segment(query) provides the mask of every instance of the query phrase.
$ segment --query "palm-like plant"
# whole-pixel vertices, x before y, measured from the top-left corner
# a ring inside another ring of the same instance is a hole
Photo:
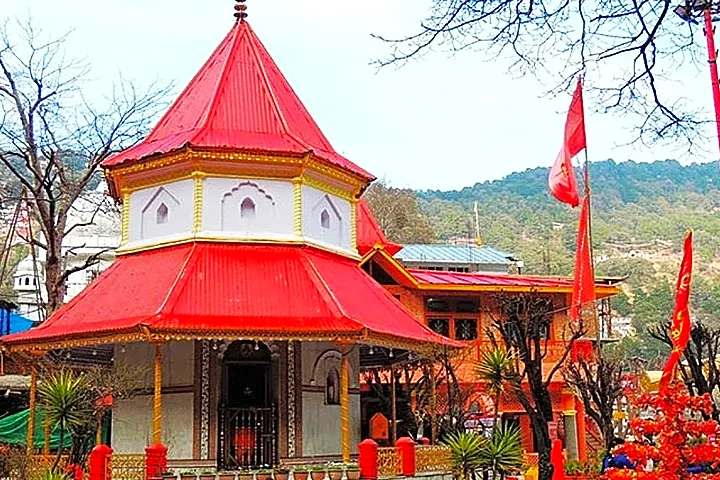
[[[480,451],[480,461],[483,467],[493,470],[493,478],[496,478],[497,473],[505,474],[521,467],[523,462],[521,437],[519,427],[507,423],[503,423],[493,430],[491,438],[487,443]]]
[[[481,353],[481,357],[476,367],[476,374],[479,380],[485,383],[487,391],[493,396],[493,404],[494,408],[493,417],[493,433],[496,429],[500,398],[501,394],[509,387],[515,387],[518,383],[519,377],[515,368],[515,362],[513,356],[505,350],[499,347],[491,349],[485,350]]]
[[[442,442],[450,448],[450,460],[456,479],[458,476],[463,480],[472,480],[476,470],[482,468],[482,451],[486,446],[488,442],[487,438],[474,432],[456,432],[448,435]]]
[[[61,457],[66,432],[72,432],[83,427],[94,419],[94,405],[92,393],[85,376],[68,369],[62,369],[57,371],[52,371],[40,382],[38,389],[40,403],[44,409],[47,420],[51,426],[57,426],[59,430],[59,446],[56,458],[52,470],[56,470]]]

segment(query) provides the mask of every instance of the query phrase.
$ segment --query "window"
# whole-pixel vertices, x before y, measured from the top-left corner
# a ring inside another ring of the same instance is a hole
[[[448,267],[448,271],[451,272],[469,273],[469,267]]]
[[[321,227],[325,229],[329,229],[330,227],[330,216],[327,210],[323,210],[320,216],[321,226]]]
[[[480,308],[479,298],[472,298],[438,297],[434,298],[427,298],[425,304],[426,316],[429,328],[442,335],[462,341],[470,341],[478,339],[481,323],[479,318]]]
[[[25,279],[25,285],[29,285],[30,283],[30,279],[31,278],[27,277]]]
[[[247,197],[243,199],[240,205],[240,217],[249,219],[254,218],[256,213],[255,210],[255,204],[251,198]]]
[[[428,321],[428,325],[430,329],[439,334],[450,338],[449,319],[445,318],[430,318]]]
[[[326,381],[326,405],[340,405],[339,382],[339,374],[337,369],[333,367],[328,370]]]
[[[426,302],[426,309],[430,312],[451,312],[450,302],[449,301],[430,298]]]
[[[160,225],[161,224],[166,224],[168,220],[168,208],[165,203],[161,203],[157,209],[156,212],[156,224]]]
[[[478,339],[477,319],[455,319],[454,323],[455,331],[455,339],[460,340],[464,340],[468,341]]]

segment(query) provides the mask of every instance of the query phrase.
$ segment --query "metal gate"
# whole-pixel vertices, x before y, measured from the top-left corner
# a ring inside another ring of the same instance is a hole
[[[265,408],[242,408],[226,407],[220,409],[220,467],[224,469],[236,469],[252,467],[271,467],[277,465],[277,445],[276,410],[274,406]]]

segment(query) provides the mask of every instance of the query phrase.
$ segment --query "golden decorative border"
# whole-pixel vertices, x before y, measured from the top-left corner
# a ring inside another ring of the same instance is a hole
[[[278,155],[255,153],[196,150],[186,149],[166,154],[127,166],[105,167],[105,175],[112,194],[116,195],[118,191],[135,190],[148,187],[155,183],[167,183],[189,175],[188,169],[200,171],[210,175],[224,175],[240,176],[253,175],[265,178],[290,178],[297,175],[297,172],[288,172],[287,167],[293,167],[313,172],[347,187],[347,189],[308,176],[303,172],[308,184],[318,183],[323,185],[317,187],[339,196],[356,198],[363,192],[370,180],[351,173],[317,158],[312,154],[300,156]],[[258,175],[257,166],[270,166]]]
[[[125,255],[162,248],[180,245],[192,242],[238,243],[245,244],[270,244],[274,245],[278,244],[292,246],[310,246],[319,250],[337,254],[355,260],[360,260],[359,255],[352,251],[334,247],[328,244],[317,242],[311,239],[302,237],[298,238],[256,238],[236,237],[221,235],[201,234],[189,234],[169,239],[146,243],[139,244],[135,246],[122,246],[115,251],[116,256]]]
[[[436,352],[438,348],[460,348],[447,345],[440,345],[432,343],[413,341],[403,337],[373,332],[364,329],[355,333],[310,332],[289,334],[285,332],[273,331],[221,330],[211,332],[194,330],[154,331],[143,325],[126,331],[111,333],[99,336],[92,332],[84,332],[78,336],[62,339],[58,338],[29,343],[4,344],[0,346],[3,351],[12,353],[17,352],[44,353],[50,350],[63,349],[86,346],[143,342],[152,343],[174,341],[203,340],[216,341],[231,340],[288,341],[332,342],[345,345],[354,343],[369,344],[391,348],[411,350],[418,352]]]

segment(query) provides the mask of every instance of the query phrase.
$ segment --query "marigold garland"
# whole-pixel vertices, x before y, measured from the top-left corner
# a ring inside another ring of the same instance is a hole
[[[682,384],[672,383],[665,394],[641,395],[634,400],[634,406],[641,412],[641,416],[632,420],[629,426],[636,440],[619,445],[614,450],[614,454],[624,454],[636,465],[636,469],[622,469],[610,468],[603,477],[609,480],[647,479],[660,480],[671,480],[686,479],[699,480],[720,479],[720,445],[717,438],[720,434],[720,424],[710,418],[713,408],[712,398],[707,394],[700,396],[690,396]],[[701,465],[706,473],[688,473],[688,467]],[[651,471],[645,471],[650,459],[654,466]]]

